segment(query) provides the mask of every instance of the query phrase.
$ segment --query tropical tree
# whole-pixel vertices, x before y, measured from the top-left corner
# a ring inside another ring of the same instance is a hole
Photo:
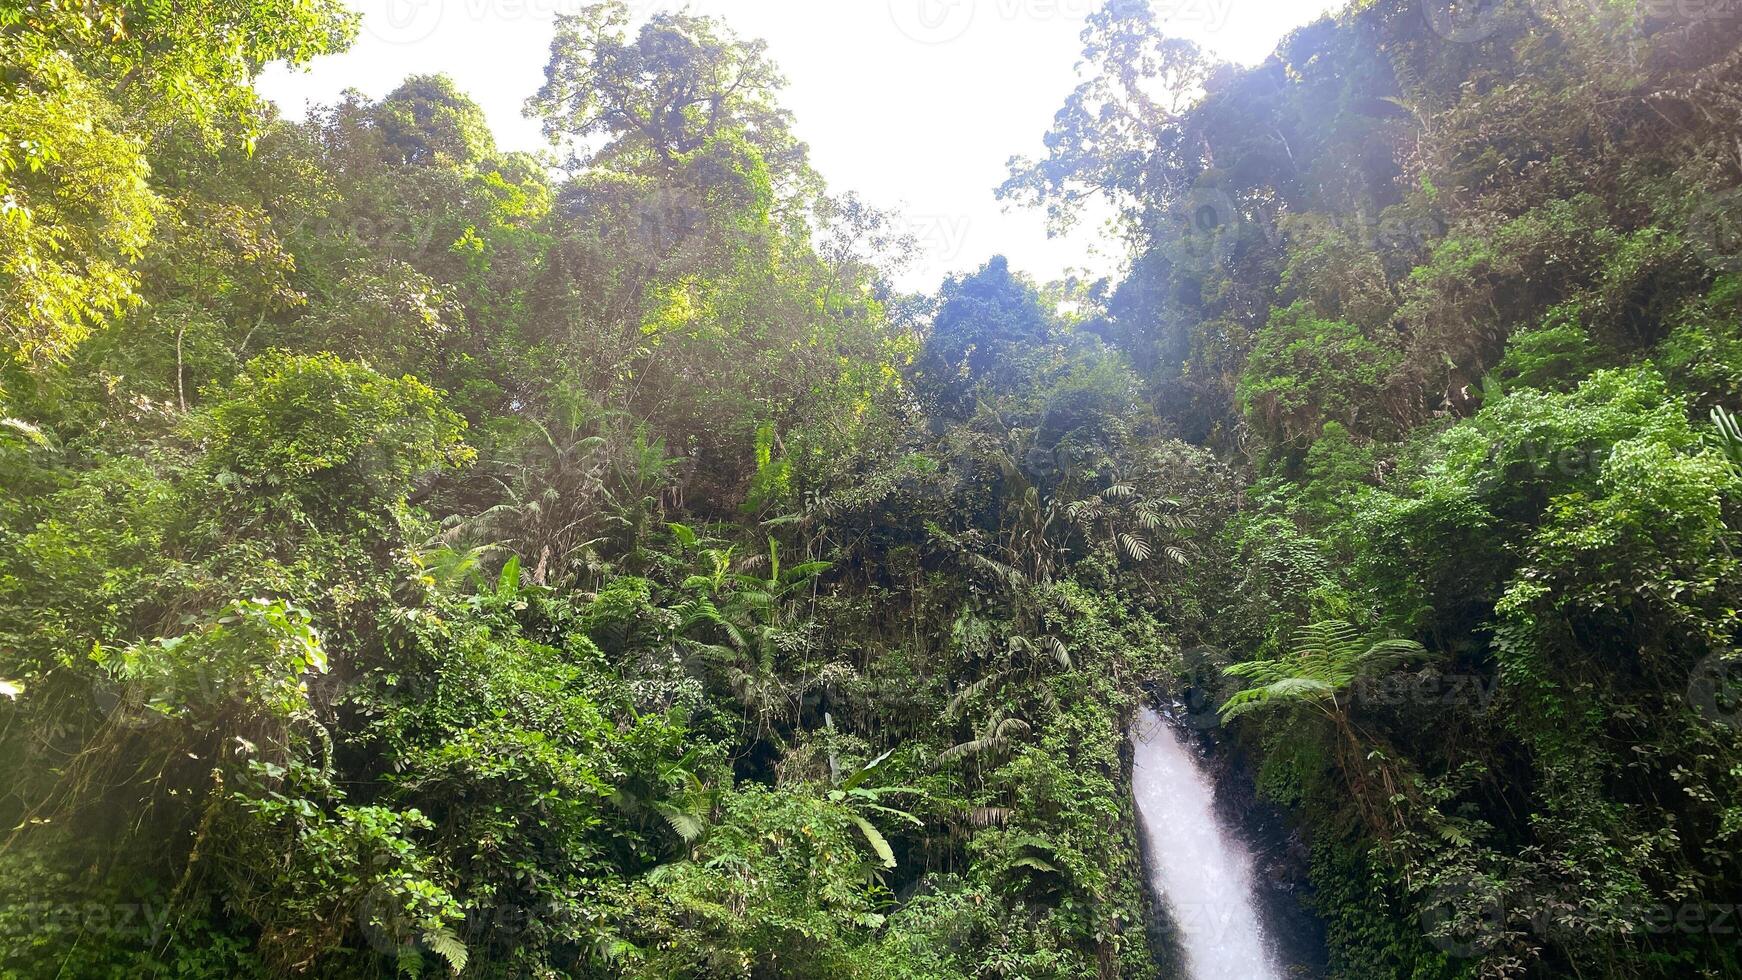
[[[152,188],[150,158],[154,142],[173,138],[210,148],[233,136],[249,147],[258,133],[261,102],[251,88],[252,77],[267,63],[282,60],[297,64],[347,44],[357,21],[338,0],[226,1],[189,5],[135,1],[99,4],[58,3],[8,4],[0,15],[0,254],[0,356],[36,366],[65,358],[91,333],[137,299],[135,266],[150,245],[163,198]]]
[[[1396,638],[1369,640],[1350,623],[1332,620],[1306,625],[1296,632],[1292,648],[1281,659],[1248,661],[1225,667],[1225,674],[1248,681],[1250,686],[1232,695],[1219,709],[1224,724],[1254,712],[1299,707],[1328,720],[1334,730],[1339,766],[1351,783],[1355,799],[1374,826],[1382,830],[1388,824],[1378,818],[1379,811],[1369,784],[1368,762],[1374,762],[1385,800],[1392,800],[1402,784],[1371,737],[1356,727],[1353,712],[1363,688],[1414,662],[1431,659],[1432,655],[1416,641]]]
[[[832,565],[818,560],[782,567],[778,542],[770,537],[767,554],[742,563],[734,563],[734,547],[699,549],[700,569],[683,582],[682,588],[690,597],[680,609],[681,629],[695,662],[723,683],[755,719],[758,733],[768,734],[776,723],[789,721],[800,686],[785,681],[780,670],[783,653],[806,644],[806,629],[792,622],[794,594],[809,586]],[[689,528],[673,525],[679,540],[693,543],[699,540]],[[732,569],[763,567],[767,572]]]

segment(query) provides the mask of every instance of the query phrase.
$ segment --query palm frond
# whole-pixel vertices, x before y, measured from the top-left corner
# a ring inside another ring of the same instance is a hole
[[[1069,650],[1061,639],[1054,637],[1048,637],[1048,643],[1055,660],[1063,669],[1068,670],[1072,668],[1073,664]]]
[[[980,806],[969,809],[966,813],[966,818],[971,825],[977,828],[984,828],[994,826],[1006,826],[1014,815],[1014,811],[1010,808],[990,806]]]
[[[1152,552],[1150,542],[1142,536],[1127,532],[1119,532],[1118,537],[1119,542],[1127,554],[1135,561],[1142,562],[1147,560]]]
[[[961,688],[945,708],[944,717],[948,719],[957,717],[965,704],[985,693],[1008,677],[1010,672],[1005,669],[981,678]]]

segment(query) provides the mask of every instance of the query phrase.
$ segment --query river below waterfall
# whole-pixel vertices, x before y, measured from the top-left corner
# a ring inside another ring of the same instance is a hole
[[[1148,879],[1157,901],[1163,904],[1174,921],[1188,980],[1280,980],[1275,943],[1267,936],[1258,911],[1251,854],[1238,835],[1229,830],[1218,817],[1213,781],[1198,755],[1175,725],[1153,710],[1144,707],[1130,732],[1134,753],[1133,791],[1146,842]]]

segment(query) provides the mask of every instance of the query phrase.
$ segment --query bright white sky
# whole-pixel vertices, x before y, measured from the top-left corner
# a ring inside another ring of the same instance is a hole
[[[791,84],[783,95],[816,166],[834,191],[855,190],[872,204],[901,210],[924,250],[900,285],[931,290],[946,274],[974,268],[999,252],[1044,283],[1075,269],[1101,274],[1117,269],[1123,256],[1096,251],[1097,229],[1089,222],[1067,238],[1049,239],[1039,211],[1007,207],[993,197],[1011,155],[1038,155],[1054,113],[1075,85],[1082,23],[1104,0],[688,0],[690,10],[721,17],[741,36],[763,38]],[[520,115],[525,100],[541,83],[555,16],[584,6],[588,0],[352,0],[364,13],[364,27],[354,48],[297,72],[274,66],[259,85],[288,115],[300,117],[310,102],[331,102],[347,87],[380,98],[408,74],[444,72],[482,105],[503,148],[532,150],[545,145],[536,122]],[[1340,4],[1337,0],[1154,0],[1175,35],[1191,38],[1222,58],[1249,64],[1263,60],[1284,34]],[[629,0],[638,14],[684,6],[679,0]]]

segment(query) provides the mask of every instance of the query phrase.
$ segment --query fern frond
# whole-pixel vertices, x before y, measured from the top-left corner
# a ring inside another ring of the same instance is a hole
[[[452,929],[444,925],[437,929],[426,931],[422,938],[426,947],[447,962],[452,976],[458,976],[464,971],[469,960],[469,950]]]
[[[1414,660],[1437,658],[1420,644],[1412,640],[1390,639],[1373,644],[1359,660],[1356,671],[1358,675],[1370,677],[1388,673]]]
[[[994,744],[990,739],[976,738],[947,748],[940,752],[936,761],[940,765],[987,751]]]
[[[834,563],[827,561],[812,561],[798,564],[786,570],[784,576],[792,587],[807,584],[809,580],[831,569]]]
[[[701,836],[704,826],[699,817],[673,804],[662,802],[655,802],[654,808],[678,837],[686,843],[691,843]]]
[[[39,427],[23,420],[8,417],[0,419],[0,428],[8,429],[16,433],[25,440],[33,445],[45,448],[49,446],[49,440]]]
[[[1714,407],[1711,417],[1717,431],[1717,440],[1720,450],[1735,464],[1742,467],[1742,423],[1722,406]]]
[[[694,530],[685,524],[673,522],[666,525],[681,548],[686,549],[694,548],[699,542],[698,536]]]
[[[619,964],[642,952],[639,947],[618,937],[603,937],[594,944],[593,953],[596,958],[605,964]]]
[[[1286,677],[1260,687],[1249,688],[1232,695],[1222,706],[1219,712],[1221,719],[1225,722],[1259,709],[1287,704],[1327,699],[1333,694],[1334,688],[1323,680],[1301,677]]]

